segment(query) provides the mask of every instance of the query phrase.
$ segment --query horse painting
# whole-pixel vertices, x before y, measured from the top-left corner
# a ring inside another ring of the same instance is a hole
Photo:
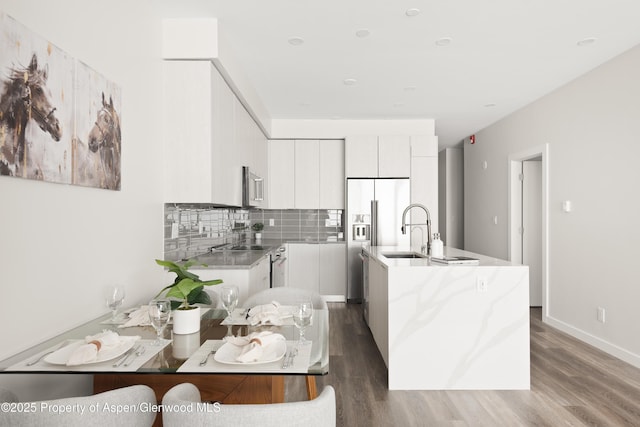
[[[103,188],[114,190],[120,190],[121,174],[120,170],[121,148],[121,136],[120,117],[114,106],[113,99],[109,96],[109,102],[106,101],[104,92],[102,92],[102,108],[97,112],[97,116],[93,126],[88,133],[86,145],[80,140],[76,140],[77,170],[77,183],[93,185]]]
[[[30,150],[46,151],[46,147],[34,146],[36,142],[28,139],[30,123],[34,123],[54,141],[60,141],[62,134],[62,128],[58,119],[55,114],[56,108],[52,103],[51,91],[47,88],[48,66],[39,67],[37,55],[33,54],[30,64],[23,68],[12,68],[9,79],[5,81],[0,98],[0,175],[16,176],[33,179],[44,179],[42,165],[30,155]]]

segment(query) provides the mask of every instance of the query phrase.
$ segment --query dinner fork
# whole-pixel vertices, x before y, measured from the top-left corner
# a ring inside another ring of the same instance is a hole
[[[205,358],[201,361],[199,365],[202,366],[206,365],[210,356],[215,354],[217,350],[218,349],[214,349],[207,353],[207,354]]]

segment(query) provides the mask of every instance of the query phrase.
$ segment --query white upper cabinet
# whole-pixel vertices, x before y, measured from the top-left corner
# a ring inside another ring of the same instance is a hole
[[[294,170],[295,182],[294,186],[295,190],[295,200],[294,204],[296,209],[319,209],[320,187],[319,140],[295,140],[295,155]]]
[[[164,125],[165,167],[164,196],[166,202],[206,202],[211,200],[213,187],[211,105],[212,76],[211,65],[205,62],[187,61],[163,61],[164,95],[163,121]]]
[[[270,209],[290,209],[294,208],[294,200],[295,196],[294,187],[295,140],[268,140],[268,161],[269,165],[268,194],[269,201],[268,205]]]
[[[213,129],[212,151],[213,159],[213,184],[211,202],[227,205],[237,206],[242,203],[242,181],[240,159],[241,154],[238,149],[236,142],[236,130],[234,126],[236,114],[236,109],[234,105],[237,101],[233,93],[216,69],[212,67],[212,74],[213,88],[211,97],[213,101],[213,112],[211,120]]]
[[[410,137],[406,136],[378,136],[378,177],[383,178],[390,178],[409,177],[410,173],[411,155],[411,144]]]
[[[269,183],[268,188],[270,209],[344,209],[344,188],[345,184],[344,169],[344,140],[270,140],[268,144],[269,174]]]
[[[347,177],[378,177],[378,136],[348,136],[345,142],[345,171]]]
[[[319,168],[320,172],[319,199],[319,207],[322,209],[344,209],[345,197],[344,153],[345,145],[344,140],[321,140],[319,144]]]
[[[348,136],[345,142],[345,169],[347,177],[378,178],[388,178],[409,177],[410,172],[411,144],[410,136]]]
[[[249,166],[265,178],[267,173],[266,139],[260,129],[210,61],[177,60],[173,61],[163,61],[164,75],[164,102],[165,194],[165,202],[204,203],[238,206],[242,205],[242,166]]]

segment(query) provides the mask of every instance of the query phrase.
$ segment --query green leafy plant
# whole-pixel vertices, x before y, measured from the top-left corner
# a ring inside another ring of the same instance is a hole
[[[252,229],[256,232],[258,233],[261,232],[264,227],[264,224],[259,222],[252,224]]]
[[[208,294],[204,290],[204,286],[218,285],[224,281],[218,279],[203,281],[197,275],[187,270],[197,262],[189,261],[181,265],[175,262],[156,259],[156,263],[161,266],[166,267],[171,272],[176,274],[176,278],[172,284],[165,287],[159,292],[156,298],[166,292],[166,298],[177,298],[179,301],[172,301],[172,310],[177,308],[185,310],[191,309],[193,304],[199,303],[204,304],[211,304],[211,300]]]

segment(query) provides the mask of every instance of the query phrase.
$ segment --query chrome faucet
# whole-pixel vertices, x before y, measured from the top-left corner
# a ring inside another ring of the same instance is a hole
[[[406,234],[406,226],[411,226],[426,225],[428,237],[427,242],[427,254],[431,253],[432,240],[431,227],[431,223],[430,214],[428,210],[424,205],[420,204],[411,204],[406,207],[402,215],[402,223],[401,230],[402,234]],[[410,209],[415,207],[420,208],[424,210],[426,214],[426,223],[420,224],[416,224],[406,223],[406,215]]]

